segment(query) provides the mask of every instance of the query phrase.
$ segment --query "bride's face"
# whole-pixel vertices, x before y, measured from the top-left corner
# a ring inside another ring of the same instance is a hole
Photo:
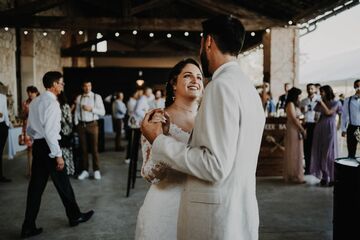
[[[178,97],[182,96],[185,97],[198,98],[202,96],[204,86],[203,85],[203,77],[201,72],[199,68],[195,65],[191,64],[187,64],[182,70],[180,74],[178,76],[176,83],[176,87],[175,96]]]

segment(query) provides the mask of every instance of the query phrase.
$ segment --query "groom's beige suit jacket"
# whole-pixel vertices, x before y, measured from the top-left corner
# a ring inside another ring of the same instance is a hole
[[[188,174],[180,205],[178,227],[178,240],[206,240],[210,239],[223,240],[258,240],[259,215],[256,194],[256,180],[255,175],[263,130],[265,122],[265,117],[260,98],[253,84],[242,72],[237,62],[228,62],[216,70],[211,81],[206,88],[196,120],[195,125],[189,144],[181,143],[170,137],[163,135],[158,136],[155,140],[152,147],[153,158],[168,164],[174,169]]]

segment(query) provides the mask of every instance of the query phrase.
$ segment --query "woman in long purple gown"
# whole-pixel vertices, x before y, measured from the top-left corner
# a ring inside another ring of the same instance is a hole
[[[311,160],[310,173],[317,177],[317,178],[321,179],[320,184],[322,186],[333,186],[334,178],[334,161],[337,156],[338,150],[337,138],[336,117],[337,114],[340,114],[342,109],[340,101],[334,100],[335,96],[331,87],[327,85],[320,87],[321,100],[316,104],[315,111],[316,111],[321,113],[320,118],[314,129],[314,134]]]

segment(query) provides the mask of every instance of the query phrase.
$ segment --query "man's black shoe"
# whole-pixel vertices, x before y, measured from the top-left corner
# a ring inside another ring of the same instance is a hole
[[[21,238],[26,238],[38,235],[42,233],[43,229],[41,228],[34,228],[30,229],[22,228],[21,234]]]
[[[72,227],[77,226],[79,224],[87,221],[91,218],[94,213],[94,211],[92,210],[90,211],[85,213],[81,213],[79,218],[75,219],[69,220],[69,225]]]

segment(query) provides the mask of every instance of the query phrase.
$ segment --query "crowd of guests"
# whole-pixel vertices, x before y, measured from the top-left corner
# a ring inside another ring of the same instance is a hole
[[[307,97],[300,99],[302,91],[294,87],[287,90],[285,94],[280,97],[279,102],[284,101],[284,111],[287,117],[285,138],[284,167],[283,175],[285,181],[295,183],[305,183],[304,176],[310,174],[320,179],[320,186],[334,186],[334,162],[338,155],[338,137],[337,133],[339,128],[341,129],[341,136],[346,137],[348,154],[348,158],[355,159],[357,145],[360,133],[360,117],[360,80],[356,80],[354,83],[355,94],[347,98],[342,102],[336,98],[332,88],[328,85],[318,87],[311,83],[306,86]],[[283,107],[280,102],[279,107]]]
[[[39,234],[43,231],[35,225],[36,216],[39,209],[41,196],[46,185],[47,179],[50,175],[64,203],[70,226],[74,226],[90,219],[94,212],[92,210],[84,213],[80,212],[68,176],[76,174],[73,156],[74,130],[79,135],[82,158],[81,172],[77,177],[80,181],[90,177],[88,158],[90,152],[92,156],[93,177],[97,180],[101,179],[99,158],[97,149],[99,129],[97,120],[106,113],[101,95],[92,92],[91,82],[85,80],[82,84],[83,93],[78,96],[72,105],[68,102],[63,91],[59,90],[64,84],[61,73],[51,72],[44,76],[44,83],[47,91],[41,95],[35,86],[27,87],[28,98],[23,102],[22,108],[24,143],[27,147],[28,164],[27,175],[31,177],[29,184],[26,213],[21,236],[26,237]],[[313,175],[320,179],[320,186],[334,186],[334,161],[338,155],[337,130],[341,128],[341,135],[346,138],[349,158],[355,158],[357,146],[360,138],[360,80],[355,80],[354,85],[355,94],[345,99],[336,99],[333,89],[328,85],[318,87],[311,83],[306,86],[307,96],[301,100],[302,91],[298,88],[285,85],[285,94],[281,95],[277,104],[271,104],[271,109],[282,109],[287,118],[286,127],[283,177],[286,182],[301,184],[305,183],[304,175]],[[128,140],[126,158],[137,158],[141,134],[140,125],[146,113],[152,109],[165,108],[165,101],[161,90],[156,90],[154,95],[151,88],[135,90],[125,105],[123,92],[116,92],[112,104],[112,114],[115,133],[115,151],[125,151],[122,141],[124,129]],[[0,128],[2,137],[6,136],[2,129],[3,125],[7,128],[10,124],[6,117],[6,108],[0,108]],[[58,129],[60,138],[56,135],[50,134],[54,141],[52,145],[42,140],[47,139],[47,131],[51,132],[54,128]],[[174,96],[180,96],[178,92],[166,101],[173,104],[173,108],[186,113],[192,113],[174,103]],[[54,165],[47,165],[38,161],[46,159],[44,153],[57,161]],[[144,161],[142,171],[145,178],[152,182],[158,179],[151,178],[157,174],[145,175],[147,161]],[[55,113],[58,105],[60,111],[59,127],[55,123]],[[143,139],[143,150],[152,147]],[[49,121],[49,127],[38,125],[43,121]],[[1,169],[0,182],[10,181],[2,175]],[[57,152],[57,140],[62,153]],[[137,234],[141,234],[145,231],[137,229]],[[265,112],[269,109],[268,103],[265,104]],[[32,155],[36,159],[32,167]],[[62,174],[58,172],[61,168],[65,170]],[[42,116],[49,116],[47,120],[42,119]],[[145,160],[149,157],[144,151]],[[174,131],[174,124],[169,131]],[[174,90],[174,85],[168,84]],[[37,98],[37,102],[30,105]]]

